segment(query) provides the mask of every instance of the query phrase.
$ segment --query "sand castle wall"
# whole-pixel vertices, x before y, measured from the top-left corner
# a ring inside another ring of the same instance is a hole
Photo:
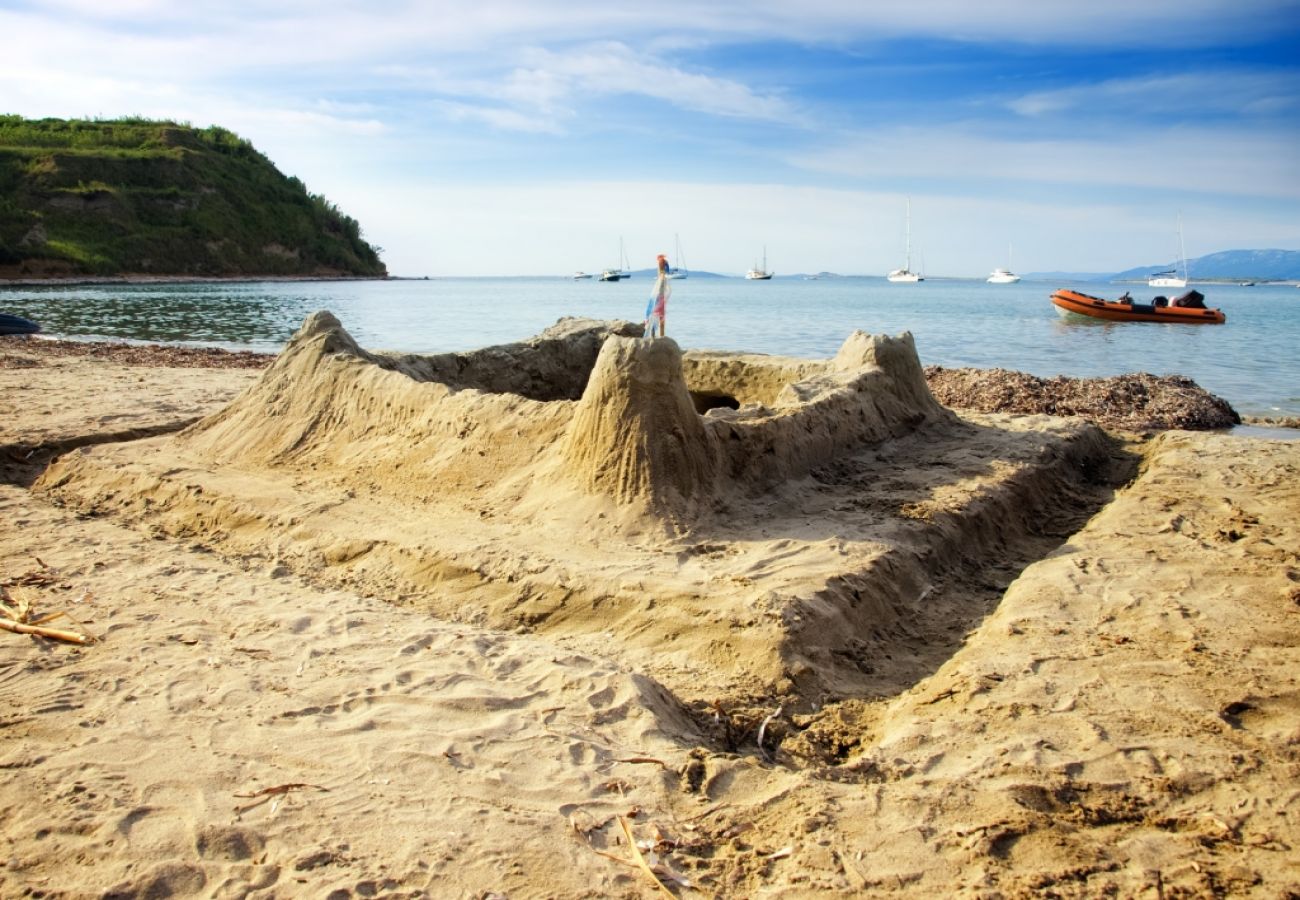
[[[369,482],[373,488],[419,499],[450,492],[492,492],[511,482],[516,493],[572,489],[605,497],[634,511],[679,522],[704,514],[716,497],[737,492],[752,493],[805,474],[843,452],[913,431],[923,423],[947,415],[928,393],[910,334],[895,338],[854,334],[832,361],[706,355],[687,364],[675,341],[626,337],[633,325],[567,319],[531,341],[460,354],[428,356],[374,354],[359,347],[332,314],[312,315],[261,380],[226,409],[186,430],[179,439],[190,451],[228,463],[303,468]],[[696,411],[698,396],[738,396],[746,401],[739,409],[711,408],[703,418]],[[556,459],[513,484],[524,469],[552,454]]]
[[[176,440],[190,452],[227,464],[308,470],[323,479],[338,478],[415,501],[495,485],[561,436],[572,413],[572,402],[535,399],[544,383],[561,395],[580,394],[604,339],[627,325],[566,321],[531,341],[469,353],[428,357],[375,354],[361,349],[330,313],[312,315],[261,379],[222,411],[188,428]]]
[[[950,419],[951,415],[933,399],[925,382],[910,332],[893,338],[856,332],[848,338],[834,359],[820,363],[748,357],[728,360],[712,354],[692,360],[686,369],[688,386],[695,395],[722,396],[735,385],[744,398],[769,397],[770,401],[749,400],[737,410],[714,406],[705,415],[705,425],[721,448],[723,470],[738,490],[757,491],[805,475],[842,454],[915,431],[926,423]]]

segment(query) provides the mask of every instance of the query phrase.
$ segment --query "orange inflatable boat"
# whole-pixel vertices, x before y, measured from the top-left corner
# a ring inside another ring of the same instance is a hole
[[[1222,311],[1204,307],[1204,296],[1194,290],[1175,298],[1156,297],[1151,304],[1136,303],[1126,294],[1117,301],[1109,301],[1068,289],[1060,289],[1051,296],[1052,302],[1062,316],[1076,315],[1115,321],[1167,322],[1203,324],[1221,324],[1227,321]]]

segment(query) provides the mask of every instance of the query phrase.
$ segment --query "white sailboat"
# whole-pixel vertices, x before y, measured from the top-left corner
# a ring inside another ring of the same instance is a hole
[[[678,265],[670,268],[667,277],[670,279],[685,279],[689,277],[689,272],[685,265],[679,238],[675,233],[675,254],[674,259]]]
[[[1009,244],[1008,251],[1008,268],[996,268],[987,279],[987,283],[994,284],[1007,284],[1016,283],[1021,280],[1020,276],[1013,273],[1010,268],[1011,260],[1011,248]]]
[[[906,222],[906,249],[905,264],[903,268],[891,271],[887,276],[888,281],[896,283],[916,283],[924,280],[921,274],[910,271],[910,196],[907,201]]]
[[[1148,283],[1149,287],[1186,287],[1188,282],[1188,273],[1183,240],[1183,233],[1180,215],[1178,221],[1178,228],[1180,248],[1181,278],[1177,268],[1156,273],[1149,277]]]
[[[604,269],[598,279],[603,282],[617,282],[629,276],[625,273],[625,265],[626,255],[624,249],[623,239],[620,237],[619,266]]]
[[[770,280],[774,273],[766,271],[766,249],[764,245],[763,254],[763,261],[761,269],[757,264],[746,273],[746,279],[751,280]]]

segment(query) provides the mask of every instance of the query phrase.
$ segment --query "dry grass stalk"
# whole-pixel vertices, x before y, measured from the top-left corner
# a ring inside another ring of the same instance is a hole
[[[96,640],[93,636],[72,631],[47,627],[45,623],[61,617],[72,618],[65,612],[57,612],[33,619],[32,613],[34,602],[31,593],[15,588],[12,592],[0,585],[0,629],[14,633],[31,635],[81,645],[91,644]]]
[[[627,840],[636,863],[654,882],[661,892],[666,896],[675,900],[675,896],[665,885],[646,860],[638,847],[627,820],[620,816],[618,820]]]

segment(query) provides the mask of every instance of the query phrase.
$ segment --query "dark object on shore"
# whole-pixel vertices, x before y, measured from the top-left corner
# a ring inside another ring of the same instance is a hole
[[[1158,296],[1152,304],[1134,303],[1127,293],[1117,301],[1109,301],[1069,289],[1061,289],[1051,295],[1051,300],[1062,316],[1082,316],[1113,321],[1162,322],[1201,324],[1221,324],[1226,322],[1226,317],[1219,309],[1207,309],[1204,305],[1204,296],[1194,289],[1172,300]]]
[[[1161,376],[1139,373],[1103,378],[1041,377],[1002,369],[946,369],[932,365],[925,369],[927,382],[936,399],[948,407],[990,413],[1043,414],[1062,416],[1081,416],[1105,428],[1125,431],[1182,430],[1211,430],[1228,428],[1241,423],[1240,417],[1225,400],[1207,392],[1190,379],[1180,376]]]
[[[0,335],[22,335],[39,333],[41,329],[37,323],[16,315],[0,313]]]

